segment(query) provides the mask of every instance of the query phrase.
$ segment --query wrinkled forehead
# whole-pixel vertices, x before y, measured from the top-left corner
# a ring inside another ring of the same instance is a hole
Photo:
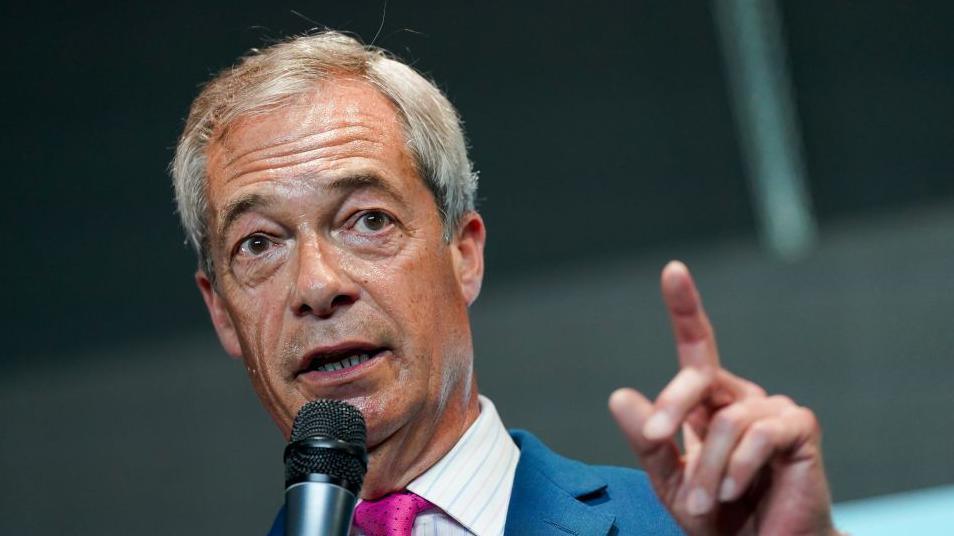
[[[367,81],[352,77],[336,77],[314,82],[312,89],[285,97],[271,104],[265,104],[218,127],[212,132],[211,141],[205,150],[211,167],[227,165],[248,152],[289,143],[311,137],[328,136],[342,129],[364,127],[376,130],[372,134],[405,150],[407,143],[403,121],[397,108],[392,101]]]

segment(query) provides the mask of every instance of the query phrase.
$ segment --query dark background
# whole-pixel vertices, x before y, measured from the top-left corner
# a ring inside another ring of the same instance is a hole
[[[530,428],[563,452],[597,463],[632,463],[605,411],[605,398],[616,385],[633,384],[654,395],[676,369],[656,285],[658,269],[672,256],[690,261],[720,333],[725,363],[735,370],[816,409],[826,430],[826,450],[836,501],[954,482],[952,396],[954,289],[954,36],[954,3],[787,1],[780,4],[810,192],[820,230],[819,245],[799,262],[781,263],[761,249],[709,2],[383,2],[36,4],[3,5],[2,159],[7,307],[2,307],[6,347],[0,359],[0,533],[261,533],[281,499],[281,439],[255,401],[240,367],[219,350],[191,276],[195,263],[177,223],[166,167],[198,84],[247,50],[320,25],[353,32],[394,52],[437,81],[461,111],[480,173],[480,205],[490,230],[484,293],[474,308],[478,375],[509,425]]]

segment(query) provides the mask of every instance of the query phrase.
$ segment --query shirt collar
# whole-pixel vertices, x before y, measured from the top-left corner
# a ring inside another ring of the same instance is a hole
[[[502,534],[506,519],[513,480],[520,452],[508,433],[490,399],[479,396],[480,414],[453,448],[440,460],[408,485],[407,489],[429,501],[458,522],[476,536],[497,535]]]

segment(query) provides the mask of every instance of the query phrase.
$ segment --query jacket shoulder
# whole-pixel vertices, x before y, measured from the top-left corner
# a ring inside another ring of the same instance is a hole
[[[521,451],[514,483],[514,494],[511,498],[511,511],[507,517],[516,521],[522,517],[522,510],[528,506],[536,510],[551,501],[554,494],[567,494],[589,513],[612,520],[611,524],[616,534],[646,534],[679,535],[684,534],[657,497],[645,472],[637,469],[603,465],[591,465],[561,456],[548,448],[530,433],[520,430],[511,430],[511,435]]]
[[[647,530],[653,534],[684,534],[661,502],[652,487],[647,474],[643,470],[612,466],[590,466],[593,471],[606,482],[606,487],[599,493],[591,497],[584,497],[583,501],[598,511],[614,515],[616,519],[616,525],[621,534],[634,534]]]

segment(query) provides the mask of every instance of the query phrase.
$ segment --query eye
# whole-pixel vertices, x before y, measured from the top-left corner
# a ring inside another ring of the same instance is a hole
[[[268,237],[260,234],[256,234],[248,237],[239,244],[238,252],[244,254],[255,256],[265,253],[273,243]]]
[[[356,231],[363,233],[373,234],[383,230],[393,223],[393,218],[384,212],[378,211],[369,211],[360,216],[355,223],[354,227]]]

